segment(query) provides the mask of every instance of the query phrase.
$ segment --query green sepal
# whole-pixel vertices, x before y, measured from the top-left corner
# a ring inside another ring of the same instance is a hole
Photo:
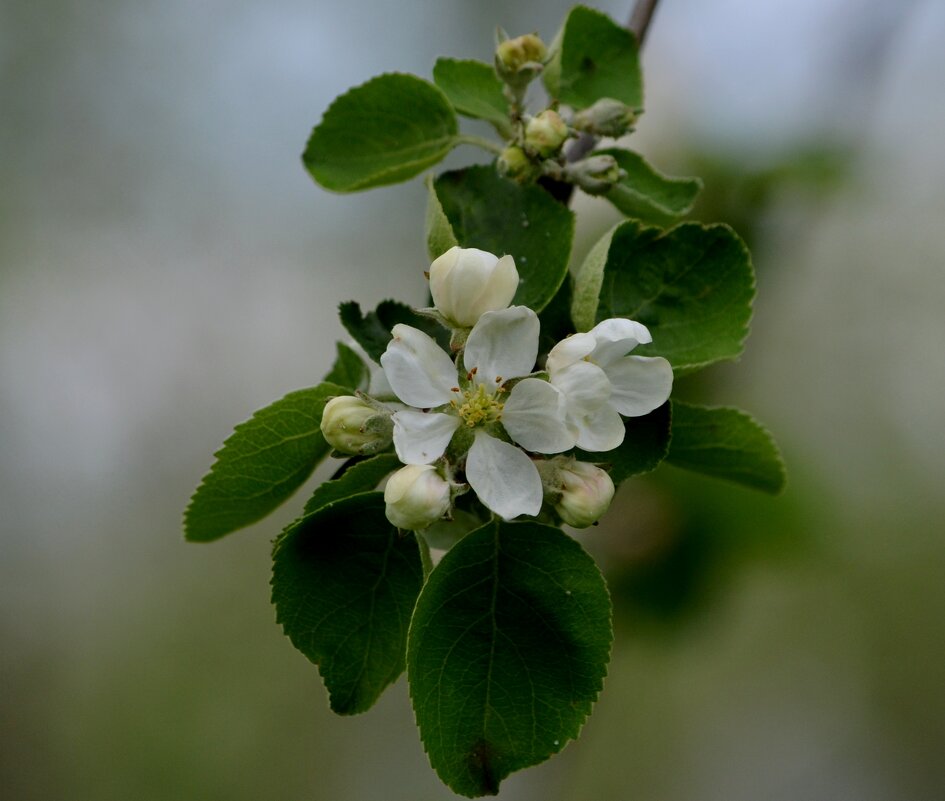
[[[676,466],[774,494],[780,493],[786,484],[786,473],[783,459],[771,434],[749,414],[738,409],[723,407],[708,407],[673,401],[672,441],[666,461]]]
[[[192,497],[184,517],[185,539],[195,542],[211,541],[256,522],[266,516],[292,495],[309,477],[317,464],[328,454],[330,449],[319,428],[325,403],[333,396],[351,394],[347,388],[329,383],[323,383],[315,387],[297,391],[256,412],[251,419],[237,426],[220,450],[215,453],[216,461]]]
[[[401,534],[385,517],[383,493],[374,492],[357,495],[327,505],[295,522],[275,541],[273,554],[272,601],[276,608],[277,620],[295,647],[316,665],[329,693],[330,706],[337,714],[355,714],[369,709],[384,690],[403,672],[408,623],[423,580],[419,550],[414,536]]]
[[[672,178],[659,173],[637,153],[618,148],[596,150],[594,155],[609,155],[615,158],[619,167],[627,173],[603,196],[628,217],[663,226],[671,224],[690,211],[702,187],[702,182],[696,178]]]
[[[433,193],[457,243],[463,247],[475,247],[500,256],[512,254],[521,280],[512,304],[525,305],[539,313],[551,300],[566,277],[575,222],[573,213],[536,185],[522,185],[499,176],[493,166],[474,166],[465,169],[443,173],[432,183]],[[447,238],[440,236],[438,240],[445,244]],[[431,259],[441,254],[431,251]],[[433,242],[428,233],[428,245]]]
[[[468,117],[485,120],[492,124],[503,139],[511,139],[513,134],[508,111],[509,104],[503,92],[503,84],[498,78],[493,66],[476,60],[464,60],[449,58],[438,58],[433,69],[434,82],[446,95],[458,113]]]
[[[376,77],[336,98],[312,133],[303,154],[303,162],[314,179],[324,188],[339,192],[350,192],[405,181],[442,160],[457,143],[458,125],[454,110],[446,95],[432,83],[412,75],[392,73]]]
[[[571,10],[550,48],[551,57],[543,72],[543,81],[552,98],[578,109],[587,108],[599,99],[610,98],[620,101],[632,109],[640,109],[643,104],[643,88],[636,36],[601,12],[582,6],[577,6]]]
[[[493,521],[465,536],[447,553],[429,577],[417,602],[409,632],[407,663],[410,692],[424,747],[437,774],[455,792],[471,797],[497,793],[500,781],[512,772],[542,762],[576,738],[601,689],[612,642],[611,607],[605,583],[596,565],[579,544],[559,529],[536,523],[509,523]]]
[[[746,339],[755,290],[754,273],[748,249],[729,226],[685,223],[666,231],[645,226],[635,221],[625,221],[612,228],[592,247],[577,274],[571,315],[578,331],[586,331],[605,318],[626,317],[647,325],[654,342],[636,348],[633,355],[659,355],[668,359],[677,375],[702,368],[719,361],[739,357]]]

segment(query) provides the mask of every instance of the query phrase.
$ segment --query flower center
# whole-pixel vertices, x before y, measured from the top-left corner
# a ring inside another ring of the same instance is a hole
[[[467,389],[462,392],[462,399],[453,399],[451,404],[468,427],[473,427],[486,423],[498,421],[501,417],[503,405],[498,396],[502,393],[502,389],[498,388],[492,393],[488,393],[483,385],[478,385],[473,389]]]

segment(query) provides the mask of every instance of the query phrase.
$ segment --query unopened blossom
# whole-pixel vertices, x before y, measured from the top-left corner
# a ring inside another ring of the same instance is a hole
[[[451,493],[449,484],[432,465],[407,465],[396,472],[389,478],[384,491],[387,518],[393,525],[406,530],[417,530],[424,529],[443,516],[449,510]]]
[[[387,447],[391,441],[392,430],[389,412],[383,411],[356,396],[339,396],[328,401],[324,408],[320,424],[320,430],[326,441],[338,452],[354,455],[368,455],[377,453]]]
[[[435,308],[454,327],[467,328],[472,327],[483,313],[507,308],[513,299],[519,283],[519,277],[512,256],[506,255],[500,258],[483,250],[454,246],[432,262],[429,272],[430,288]]]
[[[468,433],[459,439],[471,440],[466,454],[465,475],[470,486],[489,509],[507,520],[522,514],[537,515],[543,499],[542,481],[527,451],[545,454],[560,453],[575,446],[577,431],[566,419],[567,402],[561,391],[547,381],[529,376],[538,354],[539,322],[534,310],[518,306],[484,313],[470,332],[463,355],[462,381],[450,356],[428,335],[403,323],[393,327],[393,338],[380,360],[396,397],[412,408],[394,413],[394,446],[399,459],[407,465],[430,464],[441,458],[461,426]],[[520,379],[508,390],[510,379]]]
[[[643,324],[623,318],[611,318],[601,322],[588,332],[573,335],[556,344],[548,354],[547,365],[551,383],[563,391],[568,399],[568,420],[578,431],[578,446],[588,451],[606,451],[618,446],[624,437],[624,428],[620,416],[632,417],[645,415],[662,405],[668,398],[672,389],[673,373],[669,363],[665,358],[628,355],[637,345],[652,342],[651,334]]]
[[[560,486],[560,494],[554,506],[563,522],[576,528],[585,528],[597,522],[608,509],[615,491],[613,481],[606,471],[593,464],[572,460],[558,470],[558,479]]]

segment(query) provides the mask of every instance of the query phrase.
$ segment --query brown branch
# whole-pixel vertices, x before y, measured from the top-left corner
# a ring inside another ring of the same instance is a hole
[[[634,33],[641,48],[643,44],[655,10],[659,0],[637,0],[632,13],[631,18],[627,27]]]

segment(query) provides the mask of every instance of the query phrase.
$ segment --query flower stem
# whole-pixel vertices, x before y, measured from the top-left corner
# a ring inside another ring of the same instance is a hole
[[[423,573],[424,584],[432,571],[434,566],[432,561],[429,544],[423,535],[420,531],[414,531],[419,548]]]
[[[486,150],[496,155],[501,154],[503,149],[502,145],[480,136],[468,134],[458,134],[455,138],[458,143],[474,145]]]

